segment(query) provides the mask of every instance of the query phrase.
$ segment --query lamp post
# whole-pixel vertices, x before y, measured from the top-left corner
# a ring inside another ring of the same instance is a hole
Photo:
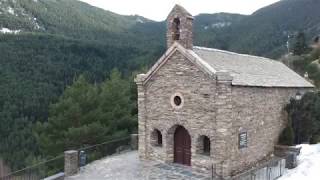
[[[302,94],[299,92],[297,92],[295,96],[295,99],[298,101],[302,99]]]
[[[294,110],[296,111],[296,118],[299,119],[296,125],[296,132],[298,132],[298,134],[295,134],[295,135],[297,139],[295,140],[296,142],[294,143],[300,143],[300,133],[299,135],[300,131],[300,124],[301,126],[300,122],[301,123],[300,115],[301,114],[297,113],[298,109]],[[296,106],[300,104],[300,100],[302,99],[302,95],[301,92],[298,91],[295,96],[296,104]]]

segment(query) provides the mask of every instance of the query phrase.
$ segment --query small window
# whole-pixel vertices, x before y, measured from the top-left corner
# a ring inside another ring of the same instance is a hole
[[[197,147],[197,153],[208,156],[210,156],[210,152],[211,148],[210,138],[206,136],[201,136],[198,138]]]
[[[180,19],[179,18],[175,18],[173,22],[173,33],[174,31],[173,38],[175,40],[180,40]]]
[[[210,155],[210,140],[206,135],[203,139],[203,153],[206,154]]]
[[[157,129],[156,129],[152,132],[151,137],[152,135],[151,140],[151,142],[153,146],[162,146],[162,135],[161,131],[160,131]]]

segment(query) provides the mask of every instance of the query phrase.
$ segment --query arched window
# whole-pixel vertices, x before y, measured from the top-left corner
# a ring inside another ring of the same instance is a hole
[[[173,33],[174,31],[173,38],[175,40],[180,40],[180,20],[179,18],[175,18],[173,21]]]
[[[211,147],[210,138],[208,137],[203,135],[198,138],[197,147],[197,153],[204,155],[210,156],[210,152],[211,148],[210,145]]]
[[[160,131],[157,129],[156,129],[152,132],[151,137],[152,145],[157,146],[162,146],[162,136],[161,131]]]

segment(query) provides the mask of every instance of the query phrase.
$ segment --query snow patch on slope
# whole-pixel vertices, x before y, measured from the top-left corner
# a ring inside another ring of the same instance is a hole
[[[7,28],[2,28],[1,30],[0,28],[0,33],[7,34],[17,34],[21,32],[21,30],[11,30]]]
[[[218,23],[212,24],[211,27],[214,28],[222,28],[228,26],[229,26],[233,23],[229,22],[220,22]]]
[[[32,23],[34,27],[34,29],[38,30],[42,29],[43,30],[45,29],[39,25],[37,21],[37,18],[35,17],[29,17],[29,19]]]
[[[218,23],[214,23],[210,25],[207,25],[203,26],[204,31],[205,30],[206,30],[210,29],[208,28],[217,29],[230,26],[233,24],[230,22],[216,22]]]
[[[318,145],[300,145],[302,148],[300,156],[298,156],[298,167],[294,169],[290,170],[288,170],[286,174],[285,173],[283,177],[279,178],[279,180],[319,180],[320,178],[320,144],[316,144]]]
[[[16,0],[0,0],[0,14],[4,14],[10,16],[14,16],[19,17],[22,21],[26,21],[28,25],[29,26],[25,27],[26,29],[41,30],[45,30],[45,28],[41,26],[41,24],[35,15],[31,13],[17,2]],[[32,0],[31,3],[35,3],[40,2],[39,0]],[[2,30],[0,33],[8,33],[8,30],[3,30],[2,28]],[[0,23],[0,27],[1,29],[1,25]],[[13,32],[17,32],[16,30]],[[19,30],[21,28],[20,26]],[[31,28],[30,26],[31,24]]]
[[[136,22],[140,23],[144,23],[144,21],[140,18],[138,17],[136,20]]]
[[[15,15],[15,12],[13,8],[12,7],[8,7],[7,12],[10,14]]]

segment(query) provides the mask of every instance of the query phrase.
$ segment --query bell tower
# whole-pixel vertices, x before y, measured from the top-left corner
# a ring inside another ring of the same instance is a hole
[[[193,47],[193,16],[188,12],[181,6],[179,5],[175,5],[175,6],[168,16],[167,19],[167,48],[170,48],[173,43],[176,42],[180,43],[182,46],[188,49],[192,49]]]

